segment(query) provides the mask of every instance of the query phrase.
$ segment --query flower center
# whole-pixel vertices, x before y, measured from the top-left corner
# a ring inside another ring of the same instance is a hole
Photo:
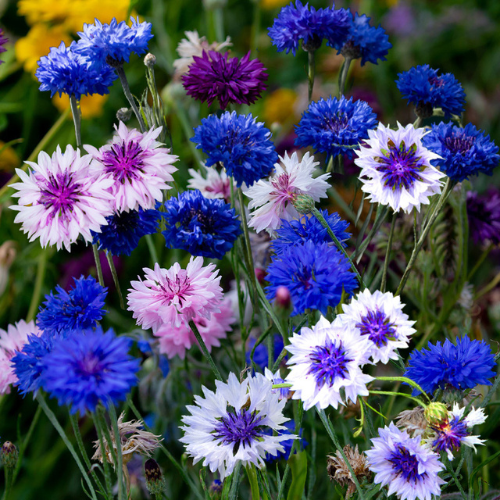
[[[415,155],[417,147],[414,143],[407,149],[403,140],[397,148],[392,140],[389,140],[387,146],[388,150],[382,149],[383,157],[375,157],[375,161],[378,163],[377,170],[383,174],[383,181],[386,186],[394,190],[404,188],[408,190],[416,181],[422,180],[419,173],[425,167],[423,159]]]
[[[205,189],[207,192],[211,192],[217,194],[221,194],[224,199],[227,200],[230,198],[230,188],[229,179],[225,180],[227,181],[219,180],[214,181],[212,185],[206,186]]]
[[[173,300],[173,299],[177,297],[181,306],[183,301],[187,300],[186,296],[190,290],[191,285],[186,270],[180,269],[174,280],[172,280],[167,277],[165,277],[163,282],[160,285],[160,287],[163,292],[163,301],[168,303],[169,306]]]
[[[137,228],[139,220],[139,214],[137,211],[131,210],[128,212],[123,212],[114,214],[113,216],[107,219],[110,226],[112,225],[115,232],[118,233],[124,233],[135,230]]]
[[[446,451],[454,448],[457,449],[461,446],[461,442],[463,438],[469,435],[466,424],[457,417],[455,416],[451,422],[447,420],[431,427],[436,433],[436,438],[433,442],[433,447],[439,451]]]
[[[428,79],[429,83],[431,86],[431,90],[444,86],[444,82],[442,78],[440,77],[433,77]]]
[[[77,368],[77,372],[79,376],[84,377],[95,377],[100,379],[101,375],[103,372],[103,368],[101,364],[101,359],[93,353],[88,353],[84,358],[78,361]]]
[[[391,457],[389,460],[393,465],[393,470],[398,476],[402,475],[405,481],[415,483],[425,477],[427,473],[419,474],[418,469],[418,461],[415,455],[412,455],[408,449],[401,445],[397,445],[397,451],[392,452]]]
[[[444,142],[447,149],[454,153],[459,153],[463,155],[468,152],[471,148],[474,142],[472,137],[458,137],[453,134],[452,136],[446,137]]]
[[[293,186],[293,182],[291,182],[290,176],[291,175],[285,172],[277,177],[278,178],[272,180],[271,183],[274,189],[269,195],[277,198],[276,202],[279,204],[280,208],[283,208],[286,202],[293,202],[300,190]]]
[[[348,358],[344,350],[341,341],[337,347],[328,339],[325,346],[317,346],[309,356],[312,363],[308,373],[313,374],[320,389],[326,384],[331,388],[338,377],[343,379],[347,378],[348,371],[347,364],[353,360]]]
[[[127,142],[123,141],[112,145],[110,150],[105,151],[102,158],[102,162],[105,168],[105,173],[111,173],[116,181],[123,183],[127,180],[138,179],[139,177],[137,171],[141,171],[143,167],[144,152],[140,145],[134,141]]]
[[[230,413],[226,416],[222,417],[216,426],[213,434],[215,438],[219,439],[221,444],[233,444],[233,454],[237,453],[240,446],[246,447],[251,445],[253,441],[257,440],[264,435],[263,428],[260,424],[262,417],[255,411],[251,412],[244,407],[235,413]]]
[[[366,315],[362,317],[360,322],[355,325],[360,331],[362,335],[368,335],[370,340],[376,344],[378,348],[379,348],[388,344],[389,340],[395,340],[397,335],[394,323],[390,323],[389,320],[383,312],[378,310],[374,311],[369,311]]]
[[[183,227],[188,229],[192,232],[198,232],[201,225],[201,229],[204,234],[214,234],[214,219],[210,213],[205,213],[205,212],[192,209],[188,212],[186,214],[182,221],[177,223],[176,225],[179,229]]]
[[[37,180],[40,186],[40,203],[47,209],[51,209],[50,218],[54,218],[57,214],[65,220],[68,219],[75,203],[78,203],[80,195],[85,194],[80,191],[80,184],[73,181],[71,173],[66,172],[54,175],[49,173],[49,179],[42,178],[41,176],[37,176]]]
[[[346,128],[349,122],[349,119],[346,113],[342,112],[338,112],[335,117],[326,119],[325,122],[327,128],[335,134],[338,134]]]

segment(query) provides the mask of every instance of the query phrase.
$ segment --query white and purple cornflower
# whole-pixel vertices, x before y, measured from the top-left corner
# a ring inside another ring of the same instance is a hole
[[[404,306],[401,302],[400,297],[389,292],[383,293],[377,290],[373,294],[366,288],[361,292],[347,305],[342,305],[343,313],[337,317],[350,330],[356,330],[363,336],[368,336],[370,347],[366,353],[374,363],[380,362],[387,364],[390,359],[398,359],[397,349],[407,348],[412,334],[416,331],[412,326],[415,322],[409,320],[407,315],[402,312]]]
[[[286,348],[293,355],[286,364],[291,368],[285,380],[293,385],[289,388],[293,392],[292,399],[301,399],[306,411],[315,406],[320,409],[324,409],[331,405],[337,410],[338,404],[345,405],[349,400],[355,403],[358,396],[367,396],[369,392],[366,386],[374,378],[363,373],[361,367],[366,361],[369,344],[368,338],[357,333],[346,330],[340,322],[330,323],[322,316],[320,320],[312,329],[303,326],[300,332],[294,334]]]
[[[300,161],[296,151],[290,156],[286,153],[280,159],[281,163],[275,163],[275,173],[267,180],[261,179],[256,184],[245,191],[245,195],[250,198],[249,209],[254,209],[250,217],[248,226],[254,228],[257,233],[264,230],[273,231],[280,227],[283,220],[299,219],[300,215],[294,205],[297,196],[305,194],[311,196],[315,202],[327,197],[326,192],[329,186],[327,180],[331,174],[322,174],[314,179],[313,174],[315,167],[320,163],[314,161],[314,157],[307,152]]]
[[[147,132],[142,133],[135,129],[129,129],[121,121],[115,135],[110,143],[98,149],[89,145],[83,146],[101,166],[103,172],[110,183],[110,190],[114,204],[114,211],[119,212],[142,209],[146,210],[155,208],[157,201],[162,201],[163,195],[162,191],[170,189],[169,183],[173,181],[172,174],[178,169],[172,165],[179,157],[170,154],[170,150],[162,146],[160,142],[156,141],[161,132],[162,128],[153,128]]]
[[[495,188],[490,188],[487,192],[482,195],[478,195],[478,193],[471,191],[467,193],[467,212],[469,223],[469,230],[472,238],[476,244],[479,243],[484,244],[490,242],[496,244],[500,244],[500,191]]]
[[[179,263],[175,263],[169,270],[161,268],[156,262],[154,269],[144,268],[145,280],[132,281],[128,296],[128,310],[132,311],[137,323],[145,329],[151,328],[156,334],[163,324],[171,324],[176,327],[192,320],[197,316],[201,318],[210,319],[212,313],[220,313],[220,304],[223,297],[222,290],[219,283],[221,278],[213,263],[203,267],[203,257],[191,258],[186,269],[182,269]]]
[[[486,420],[486,416],[482,408],[477,409],[473,408],[464,419],[465,407],[460,408],[456,402],[452,410],[448,412],[448,417],[443,420],[429,425],[436,435],[428,441],[437,452],[446,451],[449,461],[453,460],[453,451],[459,449],[462,444],[471,447],[475,450],[475,445],[482,445],[485,441],[476,436],[471,435],[471,430],[473,426],[483,424]]]
[[[18,204],[9,207],[19,212],[15,219],[16,223],[21,223],[23,232],[28,234],[30,241],[40,238],[40,246],[55,245],[59,251],[63,246],[70,252],[70,246],[81,236],[87,242],[93,242],[92,231],[99,232],[100,227],[107,224],[106,217],[113,213],[113,197],[109,190],[113,181],[105,176],[100,166],[93,161],[90,155],[81,156],[79,149],[75,150],[69,144],[64,154],[58,146],[51,158],[46,152],[41,152],[38,157],[38,163],[27,162],[31,167],[28,173],[15,169],[21,181],[10,186],[18,191],[11,196],[19,198]]]
[[[289,420],[282,414],[286,401],[272,391],[272,382],[259,373],[252,377],[248,377],[240,383],[235,374],[230,373],[227,384],[217,380],[215,393],[203,386],[202,389],[205,397],[195,396],[195,405],[186,407],[190,414],[182,417],[184,436],[179,440],[185,444],[187,454],[192,457],[194,465],[203,459],[203,466],[209,468],[212,473],[218,471],[222,480],[230,475],[238,462],[244,466],[253,465],[259,468],[263,467],[266,455],[276,456],[278,452],[285,452],[283,441],[297,438],[294,434],[272,435],[276,431],[281,431],[287,428],[282,424]]]
[[[422,139],[426,132],[420,128],[416,129],[410,124],[404,127],[398,123],[398,130],[393,130],[380,123],[377,129],[368,131],[369,139],[356,151],[357,157],[354,162],[362,169],[359,177],[363,185],[362,190],[369,195],[368,199],[372,202],[390,206],[395,212],[402,211],[409,213],[415,208],[419,211],[422,204],[429,204],[429,197],[441,193],[442,179],[445,175],[433,166],[431,162],[440,157],[423,146]]]
[[[432,495],[440,496],[441,486],[445,481],[439,477],[438,473],[444,469],[444,465],[439,461],[439,456],[423,443],[420,436],[411,438],[406,431],[401,431],[392,422],[389,427],[379,428],[379,437],[371,439],[373,447],[365,453],[368,457],[370,471],[375,473],[374,483],[389,487],[387,492],[389,496],[395,493],[400,500],[431,500]]]
[[[222,199],[229,203],[231,196],[231,183],[233,183],[233,187],[235,187],[234,180],[229,177],[224,170],[218,171],[215,166],[208,167],[202,162],[201,168],[205,175],[203,175],[194,169],[187,169],[191,177],[188,181],[188,188],[195,190],[199,190],[205,198],[213,198]]]

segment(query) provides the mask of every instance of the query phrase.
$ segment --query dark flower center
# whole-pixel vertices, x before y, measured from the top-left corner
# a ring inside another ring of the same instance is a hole
[[[401,445],[397,445],[397,450],[392,453],[389,460],[393,465],[393,470],[396,474],[398,476],[402,475],[405,481],[416,483],[425,477],[427,473],[419,474],[418,469],[418,461],[415,455],[412,455],[408,449]]]
[[[374,311],[369,311],[367,315],[363,317],[360,322],[355,325],[359,328],[362,335],[368,335],[371,341],[375,343],[378,348],[387,345],[389,340],[394,340],[397,336],[394,323],[390,323],[388,319],[383,312],[378,310]]]
[[[214,228],[215,220],[211,215],[200,210],[191,209],[190,211],[186,213],[182,221],[176,224],[178,228],[188,228],[191,230],[201,226],[202,232],[206,234],[214,233]]]
[[[346,128],[349,122],[349,118],[347,114],[343,112],[337,112],[336,116],[325,120],[325,124],[328,129],[335,134],[338,134]]]
[[[429,83],[431,86],[431,90],[444,86],[444,82],[442,78],[440,77],[433,77],[428,79]]]
[[[97,356],[93,353],[87,353],[82,359],[78,360],[76,370],[79,376],[86,378],[87,377],[93,377],[100,378],[103,371],[102,360]]]
[[[80,190],[80,184],[73,181],[73,177],[71,173],[66,172],[54,175],[49,173],[49,179],[42,178],[41,176],[36,176],[40,186],[40,203],[47,209],[52,209],[50,216],[52,218],[58,214],[62,219],[67,219],[70,214],[73,210],[74,204],[79,202],[79,195],[83,194]]]
[[[445,451],[460,448],[462,439],[469,435],[466,424],[457,417],[456,416],[450,421],[447,420],[431,427],[436,433],[436,438],[433,442],[433,447],[439,451]]]
[[[251,446],[252,442],[257,440],[264,435],[263,428],[260,424],[262,417],[255,411],[251,412],[244,408],[234,413],[230,413],[226,416],[221,418],[216,426],[213,434],[215,438],[219,439],[222,444],[233,444],[233,454],[237,453],[240,446]]]
[[[141,171],[143,167],[143,162],[144,152],[140,145],[136,141],[123,142],[112,145],[110,150],[105,151],[102,158],[102,162],[105,168],[105,173],[111,173],[116,181],[123,183],[127,180],[135,179],[139,178],[137,171]]]
[[[454,153],[459,153],[463,155],[469,151],[473,145],[474,141],[472,137],[458,137],[453,134],[453,135],[445,138],[444,143],[447,149]]]
[[[376,167],[378,171],[383,173],[383,181],[386,186],[394,190],[404,188],[408,190],[416,181],[422,180],[419,173],[425,167],[424,160],[416,155],[417,146],[413,143],[408,149],[403,140],[397,148],[392,140],[389,140],[387,145],[388,149],[382,149],[383,157],[375,157],[375,161],[380,164]]]
[[[107,219],[108,225],[113,227],[114,232],[119,233],[124,233],[135,230],[137,228],[139,221],[139,214],[137,211],[131,210],[127,212],[123,212],[115,214]]]
[[[348,358],[344,350],[341,341],[337,347],[328,339],[325,346],[317,346],[309,356],[309,358],[312,362],[308,373],[313,374],[320,389],[326,384],[330,387],[332,387],[337,377],[344,379],[347,378],[348,369],[346,364],[352,361]]]

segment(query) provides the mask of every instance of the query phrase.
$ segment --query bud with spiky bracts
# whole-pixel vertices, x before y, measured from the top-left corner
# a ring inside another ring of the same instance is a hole
[[[424,413],[426,419],[429,424],[433,425],[442,421],[448,418],[448,410],[446,405],[442,403],[436,402],[432,402],[425,408]]]
[[[163,491],[165,487],[165,481],[163,475],[159,466],[157,462],[153,459],[148,459],[145,464],[145,469],[146,485],[148,490],[152,495],[157,496],[161,498]]]
[[[312,211],[315,206],[315,202],[313,198],[309,195],[305,194],[301,194],[296,196],[295,200],[293,201],[293,205],[297,211],[301,214],[308,214]]]
[[[220,500],[222,494],[223,488],[223,483],[219,480],[215,479],[212,483],[209,488],[209,492],[210,498],[212,500]]]
[[[18,458],[18,452],[17,448],[13,443],[9,441],[5,441],[2,446],[1,451],[1,457],[4,467],[8,469],[12,469],[16,466]]]

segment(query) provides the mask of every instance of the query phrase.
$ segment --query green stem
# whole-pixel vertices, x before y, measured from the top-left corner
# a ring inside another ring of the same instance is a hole
[[[250,466],[245,467],[246,472],[249,480],[251,493],[251,500],[260,500],[260,495],[257,476],[257,472],[254,465],[250,465]]]
[[[112,425],[115,442],[117,445],[117,465],[115,469],[117,473],[118,485],[118,499],[121,500],[124,498],[123,493],[123,458],[122,453],[121,438],[118,427],[117,421],[117,417],[115,409],[113,403],[109,401],[108,409]]]
[[[223,380],[221,375],[213,360],[194,322],[195,321],[189,321],[189,325],[195,336],[199,344],[200,349],[206,358],[210,365],[217,379],[221,381]]]
[[[312,97],[315,77],[315,50],[311,50],[309,51],[308,52],[308,99],[310,103],[312,99]]]
[[[426,397],[429,402],[431,401],[429,397],[422,388],[422,387],[412,380],[406,377],[392,376],[379,376],[375,377],[375,379],[380,381],[403,382],[407,384],[421,392]]]
[[[339,77],[339,98],[344,95],[345,91],[345,86],[347,79],[347,77],[352,59],[350,58],[345,58],[344,63],[343,63]]]
[[[118,278],[116,268],[115,268],[112,256],[109,252],[106,252],[106,255],[108,262],[112,275],[116,290],[118,294],[121,309],[124,310],[126,309]]]
[[[254,12],[252,28],[251,45],[251,51],[254,56],[257,56],[258,46],[258,40],[260,28],[261,14],[261,8],[260,4],[261,4],[260,0],[254,2]]]
[[[484,250],[471,271],[469,273],[467,277],[467,281],[471,281],[470,280],[475,274],[479,268],[488,256],[491,251],[493,248],[493,243],[490,243],[486,249]]]
[[[70,97],[70,105],[73,117],[74,124],[75,128],[75,133],[77,149],[82,147],[81,134],[81,115],[80,102],[76,98],[73,93]]]
[[[216,7],[213,12],[216,40],[220,42],[221,44],[224,40],[224,31],[223,12],[223,8],[221,7]]]
[[[140,128],[143,133],[147,130],[142,116],[138,108],[134,98],[130,90],[126,76],[125,71],[124,73],[123,65],[120,65],[115,68],[119,77],[124,93],[139,123]]]
[[[3,500],[8,500],[8,499],[13,482],[13,478],[12,469],[9,467],[4,466],[5,478],[5,486],[4,493],[2,499]]]
[[[49,408],[40,390],[39,390],[36,396],[36,398],[39,404],[51,423],[54,427],[62,439],[76,463],[82,475],[84,480],[87,484],[93,500],[98,500],[92,483],[80,459],[73,446],[66,435],[63,428],[62,428],[53,412]]]
[[[382,280],[380,289],[383,294],[386,289],[387,274],[388,264],[392,247],[394,232],[395,225],[397,214],[395,211],[393,214],[390,231],[387,246],[383,269]]]
[[[97,409],[93,414],[93,418],[100,446],[103,465],[105,481],[106,488],[107,494],[110,499],[114,499],[111,478],[110,468],[107,456],[103,431]],[[111,452],[112,446],[109,442],[109,448]]]
[[[153,266],[154,268],[154,264],[159,262],[158,256],[154,242],[151,234],[149,234],[145,236],[146,241],[150,255],[153,262]]]
[[[181,102],[175,102],[176,117],[179,119],[182,128],[185,134],[188,145],[195,159],[196,167],[198,169],[200,168],[200,164],[204,163],[201,155],[199,151],[191,140],[190,140],[193,136],[193,128],[189,121],[183,106]]]
[[[419,400],[419,399],[404,393],[388,391],[383,391],[369,390],[370,394],[388,395],[395,396],[401,396],[409,399],[415,402],[424,408],[428,407],[427,406],[426,404]]]
[[[436,206],[427,224],[423,230],[421,235],[413,251],[402,278],[395,295],[399,295],[402,293],[414,264],[431,228],[434,223],[452,190],[454,184],[452,180],[448,178],[442,193]]]
[[[92,244],[94,258],[95,260],[96,268],[99,284],[104,287],[104,283],[101,264],[98,251],[97,244]]]
[[[28,322],[32,320],[35,316],[37,311],[40,300],[41,292],[44,280],[46,268],[47,256],[48,249],[43,247],[39,255],[35,285],[26,321]]]

